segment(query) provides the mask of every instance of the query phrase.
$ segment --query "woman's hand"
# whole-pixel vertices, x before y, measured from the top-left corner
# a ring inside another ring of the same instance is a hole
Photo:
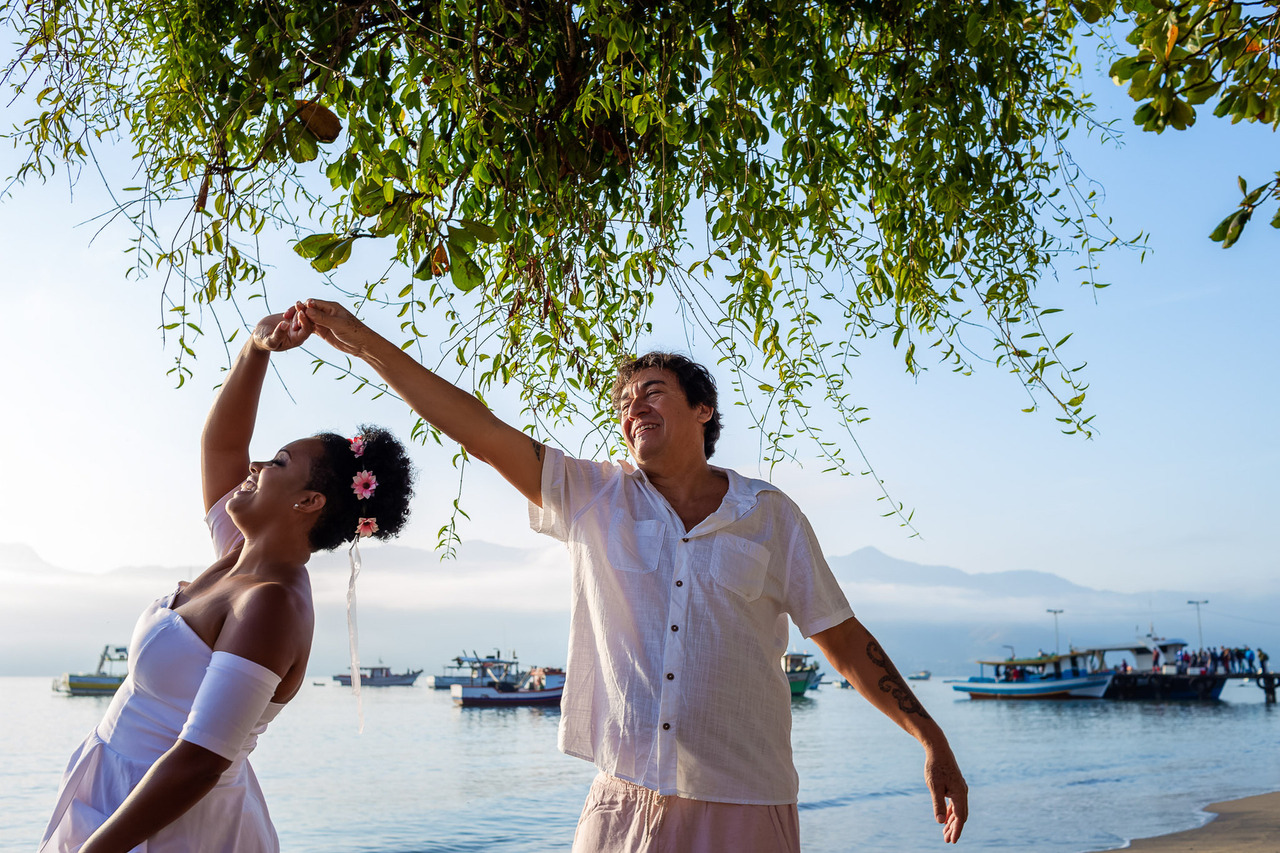
[[[302,344],[312,333],[314,327],[299,302],[282,313],[274,314],[263,318],[253,330],[251,339],[255,347],[270,352],[280,352],[294,348]]]
[[[349,311],[338,303],[314,299],[308,299],[304,307],[299,303],[300,312],[319,337],[341,352],[358,357],[362,357],[367,354],[369,346],[379,337]]]

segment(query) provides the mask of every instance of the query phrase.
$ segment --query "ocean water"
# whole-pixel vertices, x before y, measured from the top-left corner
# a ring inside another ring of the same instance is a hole
[[[355,702],[349,691],[319,678],[309,682],[263,737],[252,759],[286,853],[359,852],[566,851],[594,768],[556,752],[556,709],[460,709],[446,693],[419,687],[364,690],[365,731],[358,734]],[[1280,789],[1280,709],[1266,706],[1257,686],[1227,685],[1220,703],[974,702],[937,679],[912,683],[931,714],[943,725],[969,782],[971,815],[959,850],[1092,852],[1120,846],[1129,839],[1192,828],[1208,819],[1200,809],[1208,803]],[[793,744],[801,781],[799,809],[805,853],[946,850],[923,783],[921,748],[853,691],[827,684],[793,703]],[[67,759],[107,706],[105,698],[56,696],[44,678],[0,678],[0,850],[35,850]]]

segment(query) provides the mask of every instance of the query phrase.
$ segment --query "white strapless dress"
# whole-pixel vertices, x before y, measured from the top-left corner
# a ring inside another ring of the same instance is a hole
[[[137,622],[129,645],[129,671],[103,718],[70,759],[49,826],[39,849],[40,853],[74,853],[123,801],[154,762],[177,742],[213,652],[171,607],[176,591],[149,606]],[[280,848],[259,784],[247,760],[259,736],[284,705],[271,702],[215,788],[187,812],[134,849],[131,853],[274,853]]]

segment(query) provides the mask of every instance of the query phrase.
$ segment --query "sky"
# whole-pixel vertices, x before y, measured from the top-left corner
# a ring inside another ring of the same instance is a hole
[[[1015,379],[991,366],[967,378],[938,367],[913,380],[884,340],[858,365],[855,381],[872,418],[854,433],[895,499],[914,512],[915,537],[888,518],[872,479],[825,474],[818,460],[764,470],[756,440],[731,408],[715,463],[771,479],[799,502],[828,554],[841,556],[868,545],[902,559],[978,572],[1026,569],[1052,572],[1078,584],[1123,592],[1178,588],[1204,600],[1223,587],[1276,591],[1280,462],[1275,445],[1279,231],[1266,226],[1273,212],[1258,216],[1235,247],[1225,251],[1206,236],[1238,202],[1237,174],[1259,184],[1280,166],[1278,138],[1269,128],[1229,125],[1205,111],[1188,133],[1143,134],[1127,121],[1135,106],[1100,75],[1094,84],[1102,118],[1118,118],[1125,133],[1121,148],[1078,138],[1072,146],[1120,234],[1149,233],[1148,252],[1109,252],[1100,277],[1114,284],[1101,292],[1079,287],[1070,260],[1044,288],[1042,303],[1064,307],[1051,326],[1057,336],[1074,331],[1069,353],[1084,362],[1097,433],[1091,440],[1061,435],[1050,409],[1025,415],[1026,395]],[[160,335],[162,277],[126,278],[125,231],[96,221],[108,204],[92,174],[70,188],[64,174],[48,184],[17,186],[0,203],[0,239],[6,262],[0,285],[5,321],[0,343],[1,438],[11,458],[9,488],[0,489],[0,543],[25,543],[52,565],[87,572],[148,565],[204,566],[209,560],[198,482],[198,438],[226,354],[206,346],[182,389],[167,375],[175,351]],[[295,437],[326,428],[349,433],[361,422],[380,422],[407,438],[414,419],[401,402],[350,395],[351,386],[312,372],[308,356],[289,352],[274,359],[280,378],[268,380],[252,452],[260,459]],[[492,472],[474,464],[463,487],[462,537],[520,547],[544,545],[528,528],[524,501]],[[459,487],[450,447],[414,446],[420,491],[404,544],[431,548]],[[273,307],[325,292],[305,261],[285,253],[270,272]],[[646,346],[680,349],[711,362],[706,346],[660,324]],[[0,148],[0,175],[13,175],[19,154]],[[372,315],[367,320],[381,332],[395,331],[395,317]],[[514,420],[517,407],[497,396],[498,415]]]

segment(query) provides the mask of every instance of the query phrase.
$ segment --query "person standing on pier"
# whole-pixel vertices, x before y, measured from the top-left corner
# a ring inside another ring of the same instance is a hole
[[[874,637],[855,617],[824,559],[808,522],[793,502],[773,486],[709,464],[721,428],[715,386],[707,370],[681,356],[652,353],[621,366],[611,396],[632,463],[575,460],[502,422],[481,401],[431,372],[334,303],[312,300],[304,308],[318,335],[338,350],[366,361],[421,417],[495,469],[529,500],[531,527],[566,543],[572,558],[571,632],[559,738],[561,751],[593,762],[599,769],[575,833],[574,851],[657,851],[768,853],[799,850],[798,781],[790,749],[790,688],[779,663],[787,642],[787,617],[816,642],[836,670],[863,696],[924,746],[925,778],[946,843],[958,841],[967,817],[967,786],[941,727],[927,713]]]

